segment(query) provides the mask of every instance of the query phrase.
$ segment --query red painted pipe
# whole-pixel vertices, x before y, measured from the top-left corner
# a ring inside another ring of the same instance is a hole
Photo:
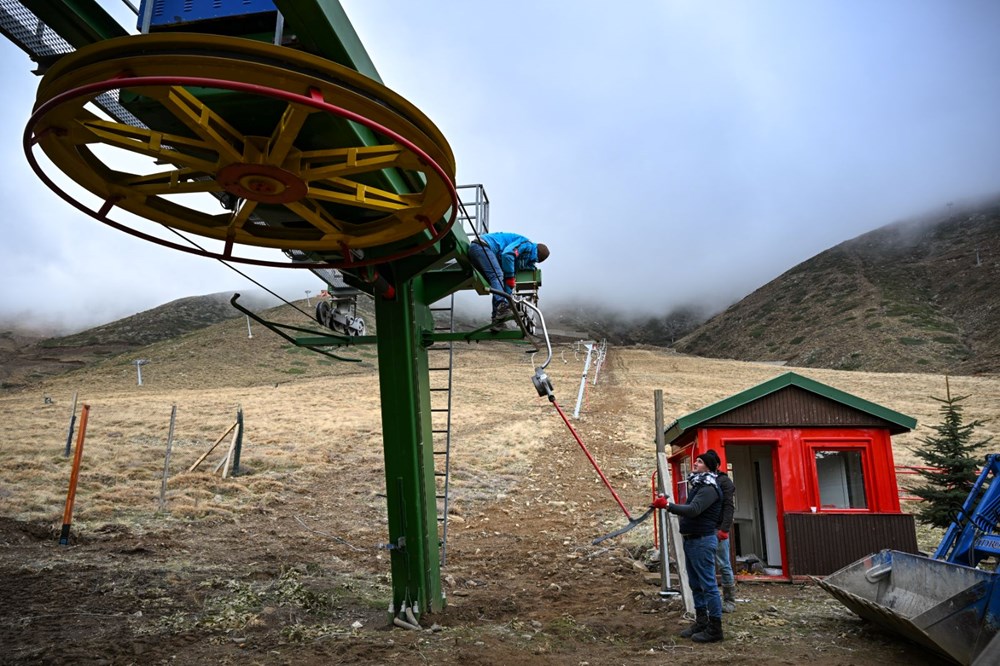
[[[551,399],[552,403],[592,465],[597,472],[601,479],[612,495],[615,500],[621,508],[628,520],[632,522],[632,517],[623,503],[582,441],[555,400]]]
[[[394,300],[396,292],[395,287],[376,269],[369,269],[369,271],[359,275],[360,279],[367,283],[372,285],[374,292],[386,300]]]
[[[90,406],[83,403],[78,434],[68,493],[64,510],[63,521],[59,543],[61,545],[68,545],[72,514],[82,457],[84,439]]]

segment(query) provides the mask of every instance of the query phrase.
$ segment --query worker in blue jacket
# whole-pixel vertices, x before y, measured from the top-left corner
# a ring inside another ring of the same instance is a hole
[[[533,270],[536,264],[544,261],[550,255],[547,245],[534,243],[524,236],[506,232],[495,232],[482,235],[472,241],[469,250],[469,258],[474,267],[486,278],[491,288],[497,292],[512,293],[515,283],[515,275],[518,270]],[[492,320],[495,325],[510,314],[510,303],[502,296],[494,292],[493,299]]]

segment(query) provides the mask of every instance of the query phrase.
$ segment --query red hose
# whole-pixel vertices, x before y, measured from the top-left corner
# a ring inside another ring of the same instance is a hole
[[[631,515],[606,477],[578,435],[557,403],[552,395],[551,401],[559,414],[583,451],[607,488],[623,511],[628,520],[632,521]]]

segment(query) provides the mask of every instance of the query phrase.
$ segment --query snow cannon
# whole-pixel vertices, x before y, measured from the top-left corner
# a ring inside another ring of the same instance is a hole
[[[1000,554],[1000,483],[995,482],[1000,469],[1000,455],[991,454],[957,518],[949,528],[932,558],[886,549],[862,559],[818,581],[819,585],[860,616],[926,647],[959,664],[981,666],[1000,662],[1000,574],[980,567],[990,557],[995,565]]]

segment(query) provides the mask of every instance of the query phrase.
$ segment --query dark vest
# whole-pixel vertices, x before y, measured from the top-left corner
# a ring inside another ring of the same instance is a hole
[[[706,536],[716,532],[722,509],[722,498],[720,489],[715,485],[699,485],[691,489],[689,487],[688,504],[692,503],[698,493],[712,493],[715,497],[711,505],[696,517],[690,518],[681,516],[679,520],[679,529],[682,535]]]

